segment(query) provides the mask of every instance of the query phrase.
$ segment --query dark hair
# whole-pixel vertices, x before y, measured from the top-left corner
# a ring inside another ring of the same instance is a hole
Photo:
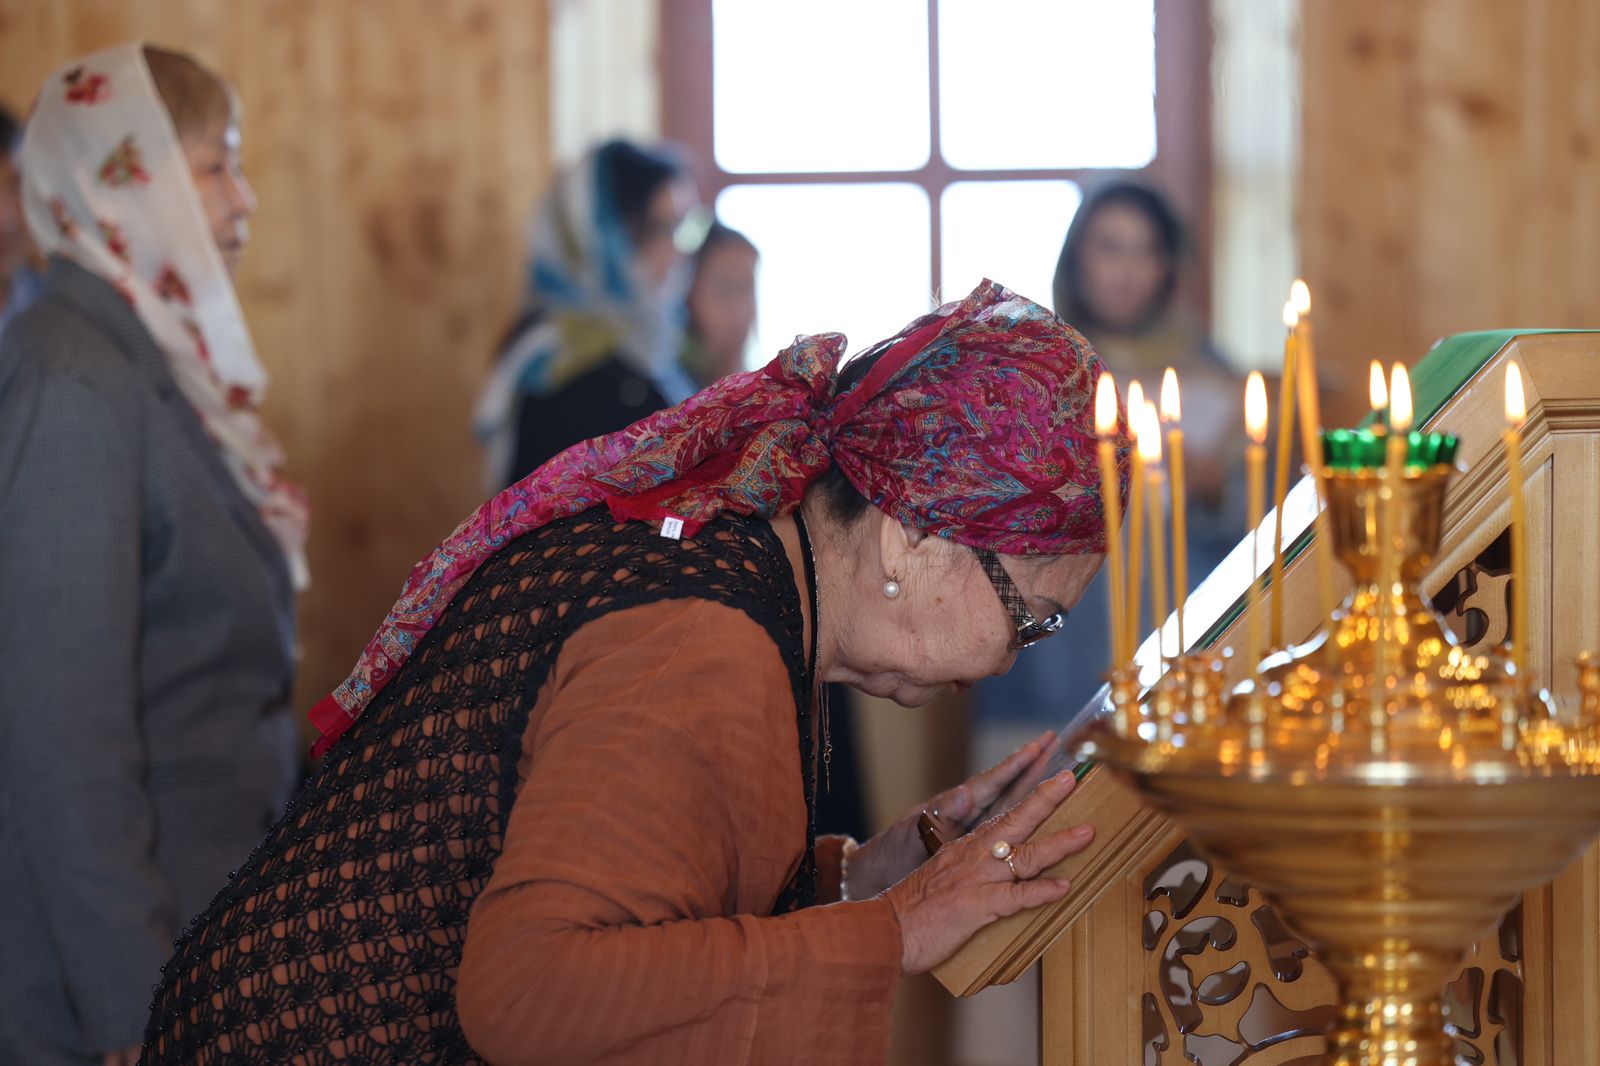
[[[1053,284],[1054,309],[1058,317],[1090,336],[1106,324],[1099,320],[1085,297],[1082,274],[1082,246],[1093,218],[1104,208],[1115,205],[1130,207],[1144,215],[1155,229],[1168,270],[1147,314],[1148,320],[1157,317],[1166,310],[1176,289],[1178,264],[1186,245],[1182,222],[1165,196],[1153,188],[1133,181],[1120,180],[1098,187],[1086,198],[1071,222],[1058,259]]]
[[[596,178],[599,196],[610,202],[635,237],[641,233],[648,218],[650,202],[664,185],[688,175],[688,169],[676,151],[667,146],[647,147],[626,140],[616,139],[603,144],[596,149]]]
[[[5,104],[0,104],[0,153],[10,154],[19,146],[23,129],[21,123],[15,114]]]
[[[759,251],[754,244],[745,234],[714,219],[693,258],[695,269],[698,271],[705,261],[716,249],[730,245],[744,247],[759,256]]]
[[[817,489],[830,517],[841,527],[847,527],[868,513],[872,505],[854,486],[835,463],[815,482]],[[856,356],[846,362],[835,378],[833,397],[842,396],[862,380],[888,348],[888,343],[883,343]]]

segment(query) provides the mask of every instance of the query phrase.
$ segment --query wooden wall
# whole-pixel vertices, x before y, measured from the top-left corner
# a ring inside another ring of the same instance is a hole
[[[244,103],[244,167],[262,203],[238,286],[260,352],[274,377],[267,418],[288,448],[291,474],[309,488],[315,509],[310,552],[315,584],[302,601],[302,708],[342,679],[416,560],[481,499],[479,454],[466,423],[489,356],[518,299],[524,219],[548,176],[549,142],[546,12],[543,0],[0,0],[0,97],[23,109],[47,73],[72,56],[139,37],[192,52],[234,80]]]
[[[1486,327],[1592,327],[1600,325],[1600,64],[1600,7],[1591,0],[1303,0],[1303,158],[1300,182],[1300,236],[1304,270],[1315,292],[1320,357],[1358,369],[1371,357],[1414,361],[1440,335]],[[1347,398],[1359,410],[1364,397]]]

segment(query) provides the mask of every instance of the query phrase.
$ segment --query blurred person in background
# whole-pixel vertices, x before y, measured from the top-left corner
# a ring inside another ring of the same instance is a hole
[[[757,316],[756,281],[759,253],[754,244],[742,233],[715,220],[693,258],[693,274],[687,299],[687,321],[682,360],[685,369],[697,386],[702,388],[744,368],[744,355]]]
[[[473,429],[487,449],[486,479],[494,489],[514,483],[572,444],[618,430],[688,397],[696,387],[681,367],[682,312],[689,277],[680,241],[697,199],[686,165],[668,150],[615,140],[599,145],[557,179],[532,224],[525,308],[510,332],[478,402]]]
[[[299,743],[290,705],[295,639],[295,588],[304,582],[305,507],[256,411],[267,384],[231,283],[257,202],[239,167],[239,104],[231,86],[187,55],[129,44],[70,63],[43,84],[20,151],[28,227],[49,259],[41,294],[0,339],[0,792],[0,1062],[47,1066],[128,1066],[137,1059],[153,987],[184,920],[204,907],[282,811],[297,780]]]
[[[0,333],[4,332],[6,323],[36,298],[40,284],[37,251],[28,235],[23,215],[20,172],[16,164],[15,153],[21,142],[22,126],[14,113],[0,104]]]
[[[687,299],[687,326],[684,337],[682,365],[697,387],[704,388],[744,369],[744,355],[757,317],[756,278],[760,252],[746,235],[715,220],[692,258],[693,272]],[[870,835],[854,724],[855,709],[844,685],[830,685],[827,698],[833,720],[834,740],[827,785],[816,799],[819,830],[864,839]]]
[[[1163,371],[1171,365],[1183,376],[1209,379],[1220,376],[1232,382],[1235,375],[1215,350],[1201,325],[1179,307],[1176,298],[1186,247],[1184,226],[1166,197],[1147,185],[1119,180],[1092,191],[1073,219],[1059,256],[1052,290],[1056,313],[1087,336],[1119,378],[1119,386],[1134,378],[1144,380],[1148,397],[1154,399]]]
[[[1238,377],[1217,352],[1202,327],[1179,306],[1176,297],[1185,254],[1185,227],[1165,195],[1146,185],[1117,180],[1092,191],[1073,218],[1059,255],[1053,285],[1055,313],[1091,341],[1124,394],[1130,381],[1139,379],[1149,400],[1156,402],[1165,368],[1173,367],[1181,378],[1189,524],[1189,574],[1192,585],[1204,578],[1239,540],[1245,523],[1242,477],[1243,448],[1236,430],[1243,418]],[[975,693],[979,727],[993,729],[992,744],[977,744],[973,761],[1014,735],[1032,735],[1040,722],[1057,727],[1094,697],[1111,665],[1106,582],[1093,583],[1066,622],[1067,638],[1034,655],[1022,657],[1010,673],[980,682]],[[1146,634],[1154,623],[1147,616],[1139,631]]]

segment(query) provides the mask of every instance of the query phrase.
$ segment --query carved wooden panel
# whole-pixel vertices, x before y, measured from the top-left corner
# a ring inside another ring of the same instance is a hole
[[[1140,930],[1147,974],[1141,1002],[1141,1066],[1319,1066],[1325,1047],[1321,1032],[1333,1015],[1336,997],[1332,978],[1248,883],[1225,875],[1183,841],[1150,872],[1143,885],[1145,904]],[[1446,995],[1445,1012],[1461,1061],[1472,1066],[1517,1066],[1521,1061],[1522,974],[1521,967],[1521,907],[1508,916],[1493,941],[1475,946]]]
[[[1322,1030],[1333,1015],[1333,981],[1252,887],[1219,872],[1185,841],[1158,863],[1145,880],[1141,940],[1146,956],[1148,978],[1142,1000],[1141,1048],[1144,1066],[1189,1063],[1205,1066],[1316,1066],[1323,1049]]]
[[[1522,968],[1522,909],[1520,905],[1506,918],[1493,942],[1479,944],[1446,994],[1445,1015],[1457,1038],[1456,1050],[1462,1061],[1473,1066],[1517,1066],[1522,1060],[1523,973]],[[1510,531],[1501,534],[1445,585],[1432,601],[1458,640],[1471,651],[1501,646],[1510,636]]]
[[[1225,875],[1183,841],[1149,872],[1144,883],[1140,941],[1145,953],[1146,977],[1140,1005],[1141,1066],[1319,1066],[1325,1048],[1321,1030],[1332,1017],[1336,995],[1332,978],[1248,883]],[[1461,1061],[1472,1066],[1517,1066],[1522,1060],[1522,910],[1518,906],[1490,942],[1476,945],[1446,993],[1445,1012]],[[1509,542],[1504,533],[1443,587],[1433,601],[1461,642],[1471,648],[1491,647],[1508,637]]]
[[[1509,533],[1504,532],[1470,563],[1455,574],[1433,598],[1432,602],[1458,641],[1471,650],[1485,649],[1503,644],[1510,637],[1510,587],[1511,583]]]
[[[1459,1060],[1472,1066],[1519,1066],[1522,1060],[1523,975],[1522,970],[1522,909],[1520,905],[1503,921],[1496,939],[1478,944],[1456,981],[1450,985],[1445,998],[1445,1016],[1456,1037],[1456,1050]]]

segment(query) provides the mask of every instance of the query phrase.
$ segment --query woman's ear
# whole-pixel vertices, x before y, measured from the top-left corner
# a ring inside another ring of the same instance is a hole
[[[937,545],[933,543],[937,538],[930,538],[924,531],[905,525],[886,514],[880,513],[879,550],[886,577],[903,577],[910,571],[912,556],[922,556]]]

